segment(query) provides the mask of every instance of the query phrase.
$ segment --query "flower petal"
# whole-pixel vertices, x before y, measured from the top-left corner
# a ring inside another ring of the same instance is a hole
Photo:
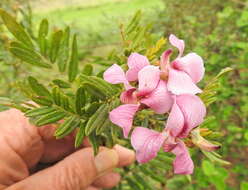
[[[198,96],[189,94],[185,94],[183,95],[177,96],[176,100],[178,105],[184,116],[185,120],[185,127],[183,131],[180,135],[180,136],[184,137],[188,136],[189,132],[203,122],[203,120],[206,114],[206,108],[204,104]]]
[[[177,137],[183,130],[185,122],[184,116],[181,110],[177,104],[176,98],[174,99],[174,103],[173,105],[166,124],[165,131],[168,131],[173,137]]]
[[[139,163],[145,163],[152,159],[156,156],[162,145],[165,139],[165,137],[163,134],[147,128],[140,127],[136,127],[132,133],[131,138],[131,143],[135,150],[136,150],[136,154],[137,160]]]
[[[133,53],[129,56],[128,61],[129,70],[126,72],[126,76],[128,80],[129,81],[136,81],[138,78],[138,73],[141,69],[150,64],[148,59],[147,58],[147,57],[137,53]]]
[[[160,63],[161,69],[164,73],[165,72],[167,71],[167,67],[169,66],[170,59],[171,53],[172,55],[172,51],[173,50],[169,49],[165,51],[164,51],[160,58]]]
[[[131,130],[132,125],[134,116],[137,111],[139,107],[139,105],[137,104],[124,104],[126,105],[122,105],[116,108],[109,113],[109,117],[111,121],[112,122],[117,125],[121,127],[123,130],[124,137],[127,138],[130,130]]]
[[[127,90],[121,93],[120,99],[123,104],[136,104],[138,100],[135,92],[137,90],[134,88]]]
[[[156,89],[146,98],[141,99],[140,102],[146,105],[155,111],[156,113],[161,114],[165,113],[169,111],[173,103],[173,100],[170,93],[168,92],[167,87],[165,81],[161,80],[160,81]]]
[[[176,47],[179,51],[179,53],[178,57],[181,57],[183,53],[185,45],[184,42],[184,40],[182,40],[176,37],[175,35],[171,34],[169,37],[169,42],[170,42],[172,46]]]
[[[169,152],[173,149],[174,149],[177,144],[176,139],[176,138],[170,135],[168,135],[168,138],[167,136],[166,140],[163,145],[163,149],[165,152]]]
[[[175,67],[179,70],[186,72],[191,78],[194,82],[195,83],[197,83],[203,78],[205,70],[203,60],[200,56],[195,53],[190,53],[185,56],[181,58],[177,61],[175,63]]]
[[[201,93],[202,91],[201,89],[197,87],[188,74],[184,73],[186,72],[175,70],[177,69],[170,68],[169,71],[168,83],[167,84],[169,92],[170,90],[173,94],[177,95],[184,94],[194,94]]]
[[[177,145],[171,152],[176,155],[176,157],[173,163],[174,169],[174,173],[177,174],[183,174],[187,175],[188,174],[192,174],[194,169],[194,165],[192,160],[190,156],[186,146],[185,145],[183,141],[178,141],[178,143]]]
[[[112,84],[118,84],[122,83],[124,84],[126,89],[130,89],[132,88],[129,84],[126,78],[125,74],[123,70],[119,65],[115,64],[114,64],[106,70],[103,75],[104,80]]]
[[[157,86],[160,79],[160,72],[159,67],[150,65],[145,67],[138,73],[138,77],[139,83],[138,92],[137,96],[143,96],[148,94],[154,90]]]

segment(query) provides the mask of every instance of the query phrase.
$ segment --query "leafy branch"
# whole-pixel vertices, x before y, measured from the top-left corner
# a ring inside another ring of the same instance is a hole
[[[40,69],[41,72],[54,72],[58,71],[63,78],[53,78],[49,81],[49,85],[45,85],[33,76],[29,76],[17,85],[27,99],[22,101],[17,101],[6,98],[0,98],[0,104],[19,109],[38,127],[51,124],[56,124],[57,126],[54,136],[59,139],[71,134],[74,130],[76,132],[75,147],[79,147],[84,137],[88,137],[94,149],[96,155],[100,145],[111,147],[117,143],[124,144],[130,147],[130,142],[122,139],[122,135],[118,127],[111,123],[108,116],[109,112],[115,108],[120,104],[119,98],[121,90],[119,86],[110,84],[102,79],[102,74],[105,69],[99,69],[96,73],[92,64],[87,64],[80,65],[77,38],[76,34],[71,34],[69,27],[51,32],[49,29],[49,23],[47,19],[43,19],[40,24],[37,36],[31,37],[24,27],[18,23],[10,14],[1,9],[0,14],[5,25],[14,38],[10,44],[9,51],[16,57],[24,62]],[[126,61],[131,52],[141,52],[145,54],[153,64],[158,61],[157,56],[163,49],[166,42],[164,38],[159,39],[154,45],[151,39],[150,28],[150,24],[145,25],[141,24],[141,12],[137,12],[126,27],[122,24],[120,28],[123,42],[123,48],[120,52],[116,51],[112,51],[108,57],[109,60],[116,61],[118,65],[123,65]],[[155,189],[152,187],[163,187],[166,182],[164,176],[166,171],[171,171],[169,162],[172,162],[172,158],[164,153],[159,153],[158,157],[154,160],[145,165],[139,165],[136,163],[129,168],[126,168],[120,172],[125,174],[124,179],[120,185],[114,189],[135,189],[139,190],[148,189]],[[207,106],[216,100],[215,96],[217,87],[219,87],[219,78],[225,73],[232,69],[227,68],[222,71],[206,85],[200,97]],[[150,122],[154,128],[159,128],[167,117],[152,119],[157,116],[147,112],[137,117],[137,123],[147,126]],[[206,156],[216,161],[220,160],[219,156],[214,157],[204,152]],[[92,63],[105,66],[99,60]],[[147,183],[147,179],[152,182]],[[64,78],[66,73],[67,80]],[[152,170],[156,167],[156,171]]]

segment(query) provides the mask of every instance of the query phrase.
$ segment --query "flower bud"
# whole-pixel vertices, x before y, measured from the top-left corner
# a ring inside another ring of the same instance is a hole
[[[216,150],[220,148],[220,145],[217,145],[213,144],[207,140],[203,138],[200,134],[200,133],[199,129],[196,129],[192,131],[191,134],[191,138],[193,143],[201,149],[206,151],[210,151],[208,152]]]

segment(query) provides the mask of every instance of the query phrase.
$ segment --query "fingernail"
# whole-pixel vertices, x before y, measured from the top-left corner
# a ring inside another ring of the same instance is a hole
[[[105,172],[110,170],[117,166],[119,161],[119,157],[116,151],[115,150],[107,149],[101,152],[96,156],[94,161],[98,174],[105,173]]]
[[[133,151],[129,149],[124,147],[117,144],[117,145],[114,146],[114,148],[117,152],[119,156],[119,166],[126,166],[132,164],[135,160],[135,155],[134,151]]]

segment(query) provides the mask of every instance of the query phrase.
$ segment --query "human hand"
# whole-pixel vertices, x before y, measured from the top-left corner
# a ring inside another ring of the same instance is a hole
[[[98,156],[94,157],[92,148],[87,147],[87,142],[84,143],[84,148],[77,150],[74,149],[74,136],[65,137],[64,139],[56,140],[53,135],[55,129],[52,125],[38,128],[29,124],[28,119],[24,117],[22,113],[15,109],[11,109],[0,113],[0,190],[6,189],[11,190],[80,190],[84,189],[89,190],[98,190],[102,188],[111,188],[118,184],[120,178],[119,174],[111,171],[116,167],[121,167],[131,164],[135,158],[134,152],[118,145],[111,149],[101,147]],[[59,162],[43,170],[37,171],[38,163],[54,163]]]

